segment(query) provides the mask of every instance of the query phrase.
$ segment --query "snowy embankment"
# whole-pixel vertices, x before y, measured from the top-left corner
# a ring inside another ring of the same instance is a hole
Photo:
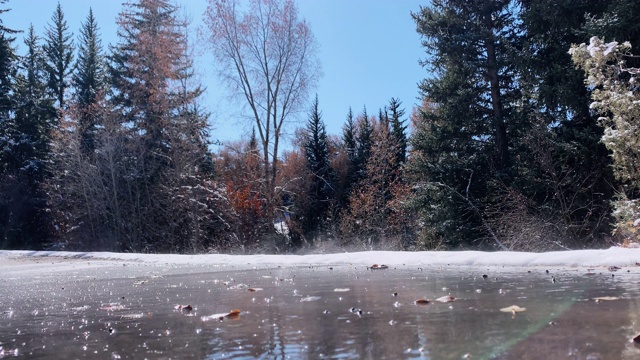
[[[512,252],[452,251],[397,252],[389,251],[350,252],[329,254],[291,255],[232,255],[216,254],[194,255],[156,254],[143,254],[99,252],[16,251],[0,251],[0,266],[4,259],[64,259],[130,261],[152,264],[199,265],[221,265],[246,268],[271,266],[348,265],[371,265],[375,264],[398,265],[445,266],[497,266],[520,267],[545,266],[582,267],[611,266],[636,266],[640,261],[640,249],[632,249],[613,247],[608,249],[598,250],[581,250],[538,253]]]

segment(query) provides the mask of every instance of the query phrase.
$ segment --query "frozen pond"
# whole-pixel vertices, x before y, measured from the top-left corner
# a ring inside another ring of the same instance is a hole
[[[40,264],[23,269],[18,265],[4,267],[0,287],[0,358],[59,359],[92,358],[117,359],[327,358],[513,359],[640,359],[640,350],[630,340],[640,329],[640,273],[637,268],[623,268],[613,272],[604,267],[531,268],[392,265],[388,269],[372,270],[363,265],[260,267],[248,270],[231,269],[227,266],[149,264],[129,262],[124,263],[76,260],[71,267],[43,259]],[[500,312],[511,304],[527,309],[522,312]],[[443,303],[434,300],[448,294],[456,301]],[[221,317],[235,309],[241,310],[239,316]],[[192,311],[175,309],[175,305],[191,305]],[[418,299],[430,299],[429,305],[415,304]],[[611,297],[607,300],[593,301],[597,297]]]

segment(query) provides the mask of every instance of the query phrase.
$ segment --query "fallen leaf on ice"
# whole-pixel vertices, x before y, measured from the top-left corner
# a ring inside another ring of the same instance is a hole
[[[347,292],[351,290],[348,288],[336,288],[335,287],[334,292]]]
[[[602,297],[597,297],[590,299],[596,302],[607,301],[612,301],[621,299],[618,297],[608,296],[604,296]]]
[[[388,266],[383,264],[381,265],[377,264],[373,264],[370,268],[371,270],[375,270],[388,269]]]
[[[516,305],[513,305],[508,307],[500,309],[501,312],[513,313],[513,314],[526,311],[526,308],[523,308]]]
[[[443,303],[452,302],[456,300],[456,298],[452,296],[448,295],[447,296],[443,296],[434,300]]]
[[[214,320],[223,321],[225,318],[230,319],[235,319],[239,318],[240,312],[240,310],[236,309],[235,309],[228,313],[222,313],[205,316],[201,317],[202,322],[203,321],[209,321]]]
[[[415,301],[415,304],[421,305],[425,305],[431,303],[431,301],[427,299],[419,299]]]

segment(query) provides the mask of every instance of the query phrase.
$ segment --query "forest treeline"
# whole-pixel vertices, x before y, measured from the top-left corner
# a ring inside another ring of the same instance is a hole
[[[291,0],[252,1],[240,7],[233,1],[209,0],[200,39],[194,39],[176,4],[167,0],[137,0],[124,4],[118,19],[118,43],[104,48],[94,14],[90,10],[77,36],[73,36],[59,4],[46,29],[9,29],[1,21],[12,13],[0,9],[0,246],[6,249],[55,249],[145,252],[243,252],[332,251],[342,246],[357,249],[479,249],[544,250],[594,247],[638,240],[640,223],[640,94],[637,81],[639,59],[632,54],[640,45],[640,2],[629,0],[580,1],[572,0],[432,0],[409,15],[422,39],[424,79],[416,79],[421,105],[408,110],[390,93],[389,102],[369,109],[346,109],[341,134],[327,134],[318,93],[308,105],[318,77],[317,45],[310,29]],[[204,90],[194,74],[192,44],[201,41],[214,56],[220,82],[244,102],[254,130],[212,151],[216,135],[201,99]],[[290,146],[284,146],[284,128],[298,119]],[[22,52],[15,50],[20,37]]]

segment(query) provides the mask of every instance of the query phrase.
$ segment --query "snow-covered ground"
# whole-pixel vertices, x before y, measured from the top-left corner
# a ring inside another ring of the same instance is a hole
[[[632,249],[613,247],[608,249],[563,251],[540,253],[510,252],[450,251],[401,252],[385,251],[350,252],[329,254],[291,255],[232,255],[216,254],[194,255],[156,254],[143,254],[100,252],[15,251],[0,250],[0,266],[23,261],[49,259],[62,261],[70,259],[92,260],[129,261],[150,264],[203,265],[220,265],[243,268],[275,266],[344,265],[371,265],[376,264],[417,266],[497,266],[516,267],[557,266],[568,267],[627,266],[640,267],[640,249]]]

